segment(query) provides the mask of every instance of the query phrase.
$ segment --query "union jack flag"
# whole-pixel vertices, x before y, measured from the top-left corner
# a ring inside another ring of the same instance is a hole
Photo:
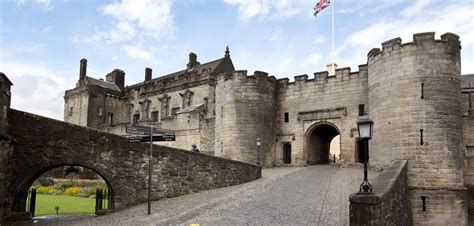
[[[314,9],[314,16],[316,17],[318,13],[322,11],[325,8],[330,5],[330,0],[319,0],[318,4],[317,2],[316,4],[313,9]]]

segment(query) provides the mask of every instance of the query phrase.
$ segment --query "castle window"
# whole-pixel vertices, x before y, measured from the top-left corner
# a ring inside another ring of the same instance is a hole
[[[152,123],[153,122],[158,122],[159,118],[159,113],[158,111],[155,111],[151,112]]]
[[[140,114],[134,114],[133,117],[133,124],[137,124],[140,118]]]
[[[176,108],[172,108],[172,114],[173,116],[177,114],[177,113],[180,109],[180,107],[174,107]]]
[[[221,106],[221,117],[223,117],[224,113],[224,108],[225,107]]]
[[[69,112],[69,116],[72,116],[73,114],[73,107],[70,107]]]
[[[289,114],[290,113],[286,112],[284,114],[284,122],[289,122]]]
[[[109,112],[108,115],[108,123],[109,125],[113,125],[114,123],[114,117],[113,119],[114,114],[111,112]]]
[[[103,109],[99,107],[97,112],[97,116],[102,116],[103,114]]]

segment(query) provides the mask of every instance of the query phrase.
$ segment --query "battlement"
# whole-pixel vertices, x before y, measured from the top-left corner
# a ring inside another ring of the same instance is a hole
[[[313,78],[311,78],[306,74],[294,76],[294,82],[290,82],[289,78],[282,78],[277,80],[278,85],[280,89],[286,89],[288,85],[293,85],[318,84],[320,85],[331,84],[335,82],[343,82],[352,80],[352,78],[356,78],[367,77],[368,73],[367,64],[362,64],[364,65],[359,65],[359,71],[352,72],[350,67],[340,68],[335,71],[336,72],[334,76],[329,76],[328,71],[315,72]]]
[[[253,81],[257,82],[258,81],[266,81],[272,83],[276,83],[277,79],[273,76],[268,76],[270,75],[266,72],[255,70],[253,75],[248,75],[248,71],[246,70],[236,70],[235,72],[229,73],[224,74],[224,76],[219,76],[219,80],[223,79],[226,81],[232,79],[242,80]]]
[[[382,43],[382,49],[378,48],[374,48],[369,51],[367,55],[369,61],[380,55],[387,54],[393,51],[399,51],[405,49],[412,49],[417,47],[432,46],[438,44],[440,44],[439,48],[446,48],[450,51],[454,51],[459,50],[460,46],[459,36],[450,32],[443,34],[439,40],[435,39],[435,32],[424,32],[422,33],[417,33],[413,35],[413,42],[403,43],[400,37],[388,40]]]

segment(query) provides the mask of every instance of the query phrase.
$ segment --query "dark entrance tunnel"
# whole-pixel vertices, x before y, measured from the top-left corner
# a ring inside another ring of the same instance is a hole
[[[314,128],[308,138],[308,153],[307,164],[311,165],[318,164],[326,164],[330,162],[330,145],[333,138],[340,134],[334,126],[327,124],[322,124]]]

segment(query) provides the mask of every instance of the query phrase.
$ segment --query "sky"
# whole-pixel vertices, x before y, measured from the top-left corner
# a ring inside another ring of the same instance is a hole
[[[226,46],[230,47],[230,55],[237,70],[248,70],[250,75],[256,70],[265,71],[278,78],[288,77],[293,81],[293,76],[323,71],[331,60],[331,6],[335,12],[335,60],[339,67],[351,67],[351,71],[358,71],[358,65],[367,63],[367,52],[373,48],[381,48],[381,42],[400,36],[403,43],[411,42],[414,33],[434,31],[438,40],[445,32],[453,32],[460,36],[462,48],[462,74],[474,73],[474,0],[444,1],[419,0],[415,1],[385,0],[335,0],[315,18],[312,9],[317,0],[97,0],[0,0],[0,71],[5,73],[14,84],[12,88],[12,108],[63,120],[64,90],[74,88],[79,76],[79,62],[82,57],[88,60],[87,76],[104,79],[106,74],[116,68],[126,71],[126,86],[144,81],[144,68],[153,68],[153,78],[185,69],[190,51],[196,53],[199,61],[203,63],[223,57]]]

